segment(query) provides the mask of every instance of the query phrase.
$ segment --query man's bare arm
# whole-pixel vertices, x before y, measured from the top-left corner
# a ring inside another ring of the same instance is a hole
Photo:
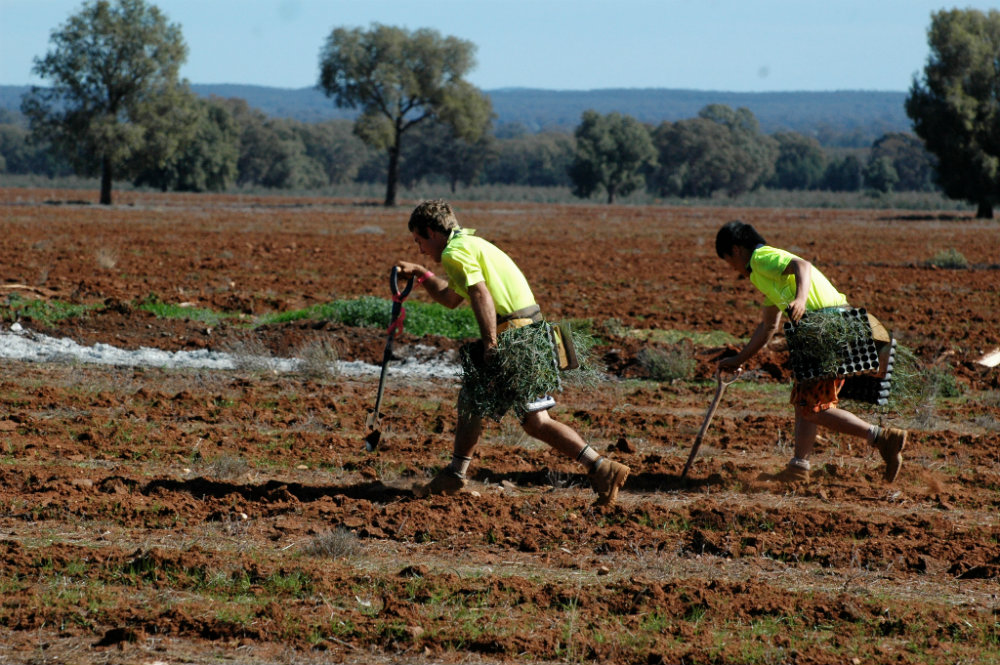
[[[497,328],[495,304],[485,282],[480,282],[468,288],[470,303],[477,321],[485,348],[490,349],[497,347]]]

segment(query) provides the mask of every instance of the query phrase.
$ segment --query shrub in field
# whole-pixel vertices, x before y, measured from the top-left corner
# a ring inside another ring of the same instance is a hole
[[[946,269],[965,269],[969,268],[969,262],[960,252],[953,248],[939,252],[927,262],[928,266]]]
[[[95,252],[95,259],[99,268],[106,270],[111,270],[117,265],[118,259],[117,252],[111,248],[105,247],[100,247]]]
[[[351,557],[361,553],[361,548],[357,535],[344,528],[339,527],[333,530],[320,533],[302,548],[307,555],[337,559]]]
[[[242,478],[250,471],[250,466],[242,457],[235,457],[228,455],[221,455],[210,462],[206,469],[206,473],[211,477],[221,480],[237,480]]]
[[[662,382],[667,382],[686,379],[691,377],[696,367],[696,361],[690,344],[679,344],[669,348],[648,347],[640,350],[636,357],[640,365],[646,372],[650,379]]]

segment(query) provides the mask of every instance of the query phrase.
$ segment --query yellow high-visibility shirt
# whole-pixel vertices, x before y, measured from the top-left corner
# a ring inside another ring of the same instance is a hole
[[[792,260],[798,257],[788,251],[765,245],[755,248],[749,263],[751,281],[765,296],[765,305],[774,305],[784,311],[795,297],[796,289],[795,276],[782,274]],[[811,271],[811,283],[807,298],[806,307],[808,311],[847,305],[847,297],[839,292],[814,265]]]
[[[449,287],[467,299],[469,287],[484,281],[493,299],[497,315],[502,316],[535,304],[535,300],[528,283],[522,272],[508,255],[488,241],[473,235],[476,231],[469,229],[458,229],[452,232],[440,259],[449,279]]]

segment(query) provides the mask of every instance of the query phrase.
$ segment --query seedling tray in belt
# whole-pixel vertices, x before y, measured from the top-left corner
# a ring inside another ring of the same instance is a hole
[[[785,322],[784,329],[789,349],[792,372],[799,383],[829,378],[877,373],[879,369],[879,360],[866,310],[862,308],[843,307],[809,311],[797,323]]]
[[[890,345],[890,349],[884,373],[879,375],[857,375],[847,378],[839,396],[844,399],[850,399],[879,406],[887,406],[892,389],[892,372],[895,359],[896,341],[892,339]]]

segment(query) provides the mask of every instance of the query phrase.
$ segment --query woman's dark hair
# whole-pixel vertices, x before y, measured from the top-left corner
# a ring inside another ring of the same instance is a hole
[[[758,246],[767,243],[753,226],[738,220],[726,223],[718,232],[716,239],[716,252],[721,259],[731,255],[735,246],[742,246],[752,251]]]

